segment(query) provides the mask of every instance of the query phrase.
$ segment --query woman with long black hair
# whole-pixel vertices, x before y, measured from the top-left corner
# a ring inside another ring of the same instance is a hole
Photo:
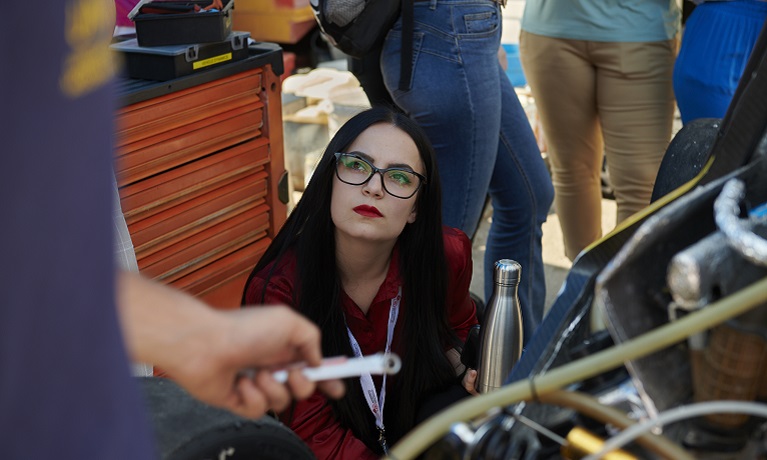
[[[385,108],[375,108],[360,113],[343,125],[328,145],[302,197],[248,279],[242,303],[283,303],[293,306],[320,326],[324,356],[366,355],[391,350],[402,357],[402,370],[396,375],[385,378],[348,378],[346,398],[334,402],[317,393],[279,416],[310,446],[318,458],[377,458],[418,422],[424,401],[461,383],[457,376],[462,373],[458,352],[471,327],[477,323],[475,306],[468,293],[472,274],[471,244],[466,235],[441,223],[441,191],[433,150],[424,132],[408,117]],[[462,386],[472,392],[477,371],[469,370],[463,374]]]

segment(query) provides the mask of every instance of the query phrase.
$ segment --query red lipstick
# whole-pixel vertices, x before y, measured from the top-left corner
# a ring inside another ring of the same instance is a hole
[[[381,213],[376,207],[365,205],[361,205],[354,208],[353,207],[353,211],[364,217],[370,217],[374,218],[383,217]]]

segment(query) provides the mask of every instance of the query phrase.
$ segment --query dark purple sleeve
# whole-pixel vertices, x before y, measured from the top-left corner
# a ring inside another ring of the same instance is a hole
[[[142,399],[130,372],[115,308],[112,212],[112,124],[114,108],[110,81],[114,72],[107,49],[114,24],[114,6],[109,2],[41,0],[34,4],[35,14],[23,19],[17,14],[0,15],[0,45],[4,54],[0,70],[0,146],[0,217],[0,305],[0,431],[3,441],[3,457],[38,459],[48,458],[133,460],[154,458],[154,449]]]

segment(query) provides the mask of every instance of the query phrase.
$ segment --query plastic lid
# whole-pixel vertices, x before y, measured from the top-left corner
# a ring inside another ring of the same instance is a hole
[[[506,285],[518,285],[520,280],[521,272],[521,265],[516,261],[509,259],[502,259],[495,262],[494,277],[494,283]]]

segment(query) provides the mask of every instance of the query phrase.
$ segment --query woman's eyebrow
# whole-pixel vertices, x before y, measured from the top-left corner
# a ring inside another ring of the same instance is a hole
[[[391,163],[386,166],[386,168],[400,168],[409,170],[414,171],[413,167],[408,164],[404,163]],[[357,155],[365,159],[374,165],[375,161],[371,156],[364,152],[358,151],[353,151],[348,153]]]

